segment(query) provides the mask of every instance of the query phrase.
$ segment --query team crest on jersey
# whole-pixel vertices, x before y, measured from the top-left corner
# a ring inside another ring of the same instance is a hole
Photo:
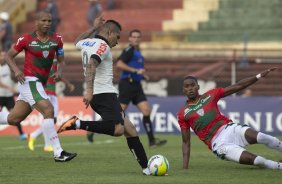
[[[43,57],[46,58],[48,57],[49,53],[50,52],[46,50],[41,53],[43,53]]]
[[[201,116],[205,115],[204,114],[204,109],[202,108],[198,110],[197,109],[197,114]]]

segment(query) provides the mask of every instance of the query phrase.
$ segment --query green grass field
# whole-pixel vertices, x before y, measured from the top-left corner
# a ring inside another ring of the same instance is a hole
[[[223,183],[234,184],[280,184],[282,181],[282,171],[262,169],[256,167],[239,165],[231,162],[222,161],[216,158],[207,148],[207,147],[194,136],[192,140],[192,148],[190,166],[190,170],[181,170],[182,162],[181,137],[173,135],[157,135],[159,137],[168,139],[168,144],[163,147],[153,148],[149,149],[146,137],[142,134],[141,139],[149,157],[156,154],[160,154],[164,155],[168,158],[170,165],[169,176],[164,176],[160,177],[154,176],[143,176],[139,166],[129,151],[124,137],[117,138],[101,135],[97,135],[94,144],[89,144],[84,136],[61,136],[61,142],[64,149],[68,151],[77,152],[78,156],[73,161],[66,163],[55,163],[52,154],[43,152],[43,138],[38,139],[36,149],[33,153],[26,148],[26,142],[18,140],[18,137],[4,136],[0,137],[0,184],[86,184],[165,184],[169,183],[176,184],[219,184]],[[282,159],[282,154],[260,145],[249,146],[250,151],[274,160]]]

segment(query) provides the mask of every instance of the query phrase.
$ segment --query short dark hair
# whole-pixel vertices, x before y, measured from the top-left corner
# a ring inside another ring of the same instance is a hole
[[[187,80],[188,79],[194,80],[196,83],[197,85],[198,83],[198,79],[196,77],[192,76],[188,76],[184,77],[183,81]]]
[[[116,25],[120,30],[121,31],[122,30],[122,26],[120,25],[121,24],[116,21],[111,19],[109,21],[108,19],[105,23],[105,24],[108,23],[112,23]]]
[[[141,34],[141,31],[137,29],[134,29],[129,32],[129,37],[131,37],[133,33],[137,32],[137,33]]]
[[[51,13],[47,10],[43,10],[36,12],[36,20],[39,20],[42,16],[43,14],[47,14],[51,15]]]

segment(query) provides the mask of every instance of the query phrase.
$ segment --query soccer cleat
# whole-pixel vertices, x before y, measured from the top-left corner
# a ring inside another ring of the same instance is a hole
[[[52,152],[53,151],[53,147],[51,146],[45,146],[44,149],[45,152]]]
[[[65,151],[62,151],[60,155],[61,156],[55,156],[54,158],[55,162],[66,162],[71,160],[77,156],[77,154],[75,153],[69,153]]]
[[[77,119],[78,121],[78,119],[74,114],[74,116],[62,124],[58,130],[57,133],[60,133],[67,130],[76,130],[76,125],[75,123]]]
[[[167,140],[163,140],[156,138],[155,137],[154,141],[149,142],[149,146],[150,148],[158,146],[161,146],[167,143]]]
[[[143,171],[143,175],[151,175],[151,174],[148,168],[144,168],[146,169],[143,169],[142,173]]]
[[[28,147],[30,151],[34,151],[34,144],[36,140],[36,138],[29,137],[31,136],[29,134],[28,136]]]
[[[92,132],[87,132],[86,136],[88,141],[91,143],[95,142],[94,141],[94,133]]]
[[[27,139],[27,135],[25,134],[20,134],[19,137],[20,140],[26,140]]]

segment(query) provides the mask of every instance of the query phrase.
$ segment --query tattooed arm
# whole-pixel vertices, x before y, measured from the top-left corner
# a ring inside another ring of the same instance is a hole
[[[96,31],[103,25],[105,21],[102,15],[101,15],[94,20],[94,24],[93,27],[92,27],[88,30],[77,37],[74,43],[75,46],[80,40],[82,40],[88,38],[92,35],[93,35],[95,31]]]
[[[96,73],[96,68],[99,64],[99,63],[96,59],[92,58],[91,58],[86,66],[85,75],[85,81],[86,87],[83,101],[86,106],[87,109],[93,97],[94,83],[94,81]]]

